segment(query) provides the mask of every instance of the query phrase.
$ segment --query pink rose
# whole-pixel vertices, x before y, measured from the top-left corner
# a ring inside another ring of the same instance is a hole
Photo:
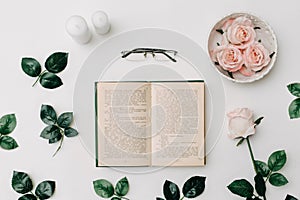
[[[239,17],[233,20],[229,20],[230,23],[231,21],[231,24],[225,23],[226,29],[227,27],[226,34],[227,38],[230,43],[237,46],[240,49],[244,49],[246,48],[254,42],[256,35],[256,33],[254,29],[254,26],[251,20],[245,17]]]
[[[255,124],[253,120],[253,112],[247,108],[238,108],[227,114],[228,120],[229,137],[233,139],[240,138],[246,138],[250,135],[256,134],[255,133]]]
[[[215,62],[218,62],[221,67],[228,71],[233,72],[240,70],[243,64],[243,56],[240,50],[234,46],[232,45],[224,45],[222,46],[218,46],[213,53],[213,57]]]
[[[270,58],[268,50],[260,43],[259,42],[255,42],[246,49],[243,54],[246,68],[250,69],[255,72],[259,71],[264,67],[268,65],[271,59]]]

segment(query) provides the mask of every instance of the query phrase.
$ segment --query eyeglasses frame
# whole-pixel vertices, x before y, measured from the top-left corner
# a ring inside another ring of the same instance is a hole
[[[156,55],[154,54],[159,53],[164,55],[172,61],[175,62],[177,62],[176,59],[172,58],[168,53],[172,53],[172,54],[176,55],[178,52],[174,50],[159,49],[153,48],[135,48],[135,49],[128,51],[123,51],[121,52],[122,56],[120,57],[125,58],[134,53],[143,53],[145,58],[148,55],[146,54],[151,53],[154,58],[155,56]]]

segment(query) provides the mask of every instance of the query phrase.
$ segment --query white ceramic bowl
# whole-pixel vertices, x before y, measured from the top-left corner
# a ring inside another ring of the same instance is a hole
[[[272,68],[275,62],[277,55],[277,42],[276,37],[273,31],[269,25],[265,22],[259,18],[250,14],[246,13],[234,13],[225,17],[216,23],[212,29],[209,36],[208,43],[208,50],[213,67],[224,77],[232,81],[240,83],[249,83],[260,79],[264,77]],[[222,38],[223,37],[221,33],[216,30],[222,29],[224,22],[231,18],[236,18],[241,16],[245,16],[251,20],[255,28],[256,36],[255,41],[258,41],[269,51],[271,59],[268,65],[261,70],[250,76],[245,76],[238,71],[238,72],[229,73],[220,66],[213,61],[213,52],[221,42]]]

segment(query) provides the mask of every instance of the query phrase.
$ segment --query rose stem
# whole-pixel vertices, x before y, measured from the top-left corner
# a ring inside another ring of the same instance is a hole
[[[248,147],[252,161],[254,169],[256,174],[259,173],[257,171],[257,167],[256,166],[254,157],[250,142],[249,137],[249,136],[246,138]]]
[[[32,87],[34,87],[41,77],[41,76],[47,71],[45,70],[41,72],[38,76],[36,80],[33,84]]]

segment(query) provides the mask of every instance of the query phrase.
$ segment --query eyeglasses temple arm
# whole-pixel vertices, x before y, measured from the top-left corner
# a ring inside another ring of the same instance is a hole
[[[166,53],[162,51],[163,52],[158,52],[161,53],[170,59],[171,61],[176,62],[178,62],[176,60]]]

